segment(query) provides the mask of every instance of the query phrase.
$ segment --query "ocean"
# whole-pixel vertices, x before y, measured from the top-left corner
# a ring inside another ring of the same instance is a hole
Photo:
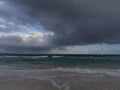
[[[84,58],[76,57],[41,57],[33,56],[35,57],[29,56],[18,56],[14,57],[8,56],[1,56],[0,59],[0,90],[120,90],[120,57],[108,57],[102,58],[98,57],[82,57]]]

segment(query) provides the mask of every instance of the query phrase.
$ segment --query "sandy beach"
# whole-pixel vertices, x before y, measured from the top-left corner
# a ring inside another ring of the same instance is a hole
[[[120,83],[119,79],[110,77],[108,78],[104,77],[103,79],[101,78],[100,80],[100,78],[97,80],[92,79],[94,78],[88,78],[87,80],[84,78],[78,79],[81,81],[79,82],[75,85],[75,82],[74,84],[70,84],[70,87],[65,89],[66,88],[57,89],[54,85],[53,86],[51,82],[44,80],[39,80],[27,78],[9,77],[10,76],[5,77],[3,76],[1,77],[0,78],[0,90],[120,90],[120,88],[119,83]],[[74,76],[73,78],[75,78]]]
[[[59,90],[57,88],[52,85],[49,81],[38,80],[34,79],[27,79],[19,78],[15,77],[17,78],[13,77],[0,77],[0,90]]]

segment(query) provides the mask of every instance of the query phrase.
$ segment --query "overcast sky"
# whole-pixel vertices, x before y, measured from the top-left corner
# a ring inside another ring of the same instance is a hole
[[[0,52],[17,53],[58,53],[89,54],[94,53],[101,54],[105,53],[116,54],[120,54],[120,1],[118,0],[0,0]]]

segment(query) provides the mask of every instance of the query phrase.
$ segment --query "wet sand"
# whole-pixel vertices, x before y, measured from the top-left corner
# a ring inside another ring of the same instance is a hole
[[[78,82],[73,82],[72,80],[69,84],[69,88],[63,88],[59,89],[57,88],[53,85],[52,84],[50,81],[44,80],[40,80],[28,78],[12,77],[8,76],[4,77],[6,76],[2,76],[1,78],[0,76],[0,90],[120,90],[120,78],[118,77],[111,77],[107,76],[102,78],[98,78],[84,77],[83,76],[78,79],[77,79],[78,77],[66,77],[70,80],[74,78]],[[61,77],[60,79],[62,79]],[[67,87],[66,85],[65,87]]]
[[[42,80],[29,79],[25,79],[21,78],[20,80],[20,78],[6,77],[0,77],[0,90],[59,90],[57,88],[53,86],[50,82]]]
[[[120,84],[119,86],[120,82],[120,78],[118,77],[111,77],[107,76],[109,77],[100,78],[96,80],[95,78],[89,78],[86,80],[82,79],[78,86],[72,85],[71,86],[70,90],[120,90]]]

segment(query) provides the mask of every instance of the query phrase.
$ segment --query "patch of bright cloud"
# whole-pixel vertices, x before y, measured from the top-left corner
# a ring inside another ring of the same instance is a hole
[[[48,33],[47,32],[41,24],[33,23],[35,24],[30,24],[26,22],[27,23],[19,22],[18,21],[16,18],[9,18],[11,19],[0,17],[0,29],[1,27],[0,32],[12,33],[10,32],[14,33],[12,32],[19,32],[26,33],[35,31],[44,33]]]
[[[4,25],[0,25],[0,29],[6,29],[6,26]]]
[[[5,9],[7,6],[5,2],[4,1],[0,1],[0,10]]]
[[[5,23],[7,21],[5,19],[1,18],[0,19],[0,23]]]
[[[15,26],[15,23],[12,22],[8,22],[8,25],[13,26]]]
[[[29,47],[36,46],[38,47],[42,45],[44,46],[48,43],[50,42],[48,42],[46,37],[48,36],[45,36],[49,34],[46,34],[38,32],[31,32],[29,33],[24,34],[22,33],[0,33],[0,43],[1,41],[0,45],[4,45],[2,44],[10,46],[10,44],[14,46],[14,45],[21,46],[25,46]]]

